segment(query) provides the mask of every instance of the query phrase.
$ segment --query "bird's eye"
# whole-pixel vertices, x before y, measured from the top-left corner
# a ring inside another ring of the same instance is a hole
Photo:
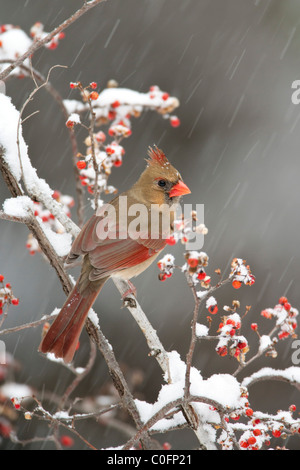
[[[166,181],[162,179],[161,179],[159,180],[158,180],[157,184],[159,185],[157,186],[164,187],[166,186]]]

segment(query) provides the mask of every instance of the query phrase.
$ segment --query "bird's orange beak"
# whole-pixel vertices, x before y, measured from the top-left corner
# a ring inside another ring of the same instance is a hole
[[[175,184],[169,192],[169,197],[172,198],[172,197],[185,195],[191,193],[190,189],[187,186],[184,182],[180,180],[177,184]]]

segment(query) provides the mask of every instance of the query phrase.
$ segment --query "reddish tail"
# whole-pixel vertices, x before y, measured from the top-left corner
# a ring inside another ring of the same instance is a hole
[[[102,287],[102,283],[97,289],[86,289],[83,294],[80,293],[78,287],[79,282],[78,281],[66,301],[58,316],[53,323],[39,346],[39,350],[44,353],[50,352],[55,354],[56,357],[61,358],[66,362],[71,362],[75,353],[79,338],[89,311]]]

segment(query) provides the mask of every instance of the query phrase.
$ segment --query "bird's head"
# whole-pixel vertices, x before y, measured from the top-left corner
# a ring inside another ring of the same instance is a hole
[[[169,204],[170,206],[179,202],[180,197],[191,192],[185,183],[184,183],[180,174],[171,164],[161,150],[156,147],[154,148],[149,148],[146,168],[137,182],[133,187],[140,191],[142,198],[152,204]]]

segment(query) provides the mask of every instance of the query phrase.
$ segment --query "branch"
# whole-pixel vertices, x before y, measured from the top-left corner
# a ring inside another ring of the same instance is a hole
[[[81,183],[79,170],[76,164],[77,162],[78,147],[75,133],[73,128],[67,127],[68,132],[71,144],[73,159],[72,157],[73,168],[75,179],[76,184],[77,202],[77,213],[78,223],[79,227],[82,227],[84,220],[83,212],[84,210],[84,191]],[[49,81],[49,77],[47,78],[45,77],[38,71],[31,66],[30,68],[22,64],[19,66],[27,75],[25,76],[32,76],[37,88],[37,81],[43,84],[46,90],[53,98],[57,103],[60,108],[65,120],[67,120],[69,116],[68,110],[66,108],[64,104],[64,100],[58,92]],[[5,63],[14,63],[14,60],[4,59],[0,60],[0,64]]]
[[[0,80],[5,80],[14,69],[19,66],[30,56],[44,45],[51,41],[52,38],[62,31],[68,27],[77,20],[84,14],[91,9],[105,0],[91,0],[89,1],[85,1],[82,7],[78,10],[71,16],[57,27],[51,32],[47,34],[44,38],[37,41],[33,42],[32,46],[22,55],[19,57],[0,74]]]

